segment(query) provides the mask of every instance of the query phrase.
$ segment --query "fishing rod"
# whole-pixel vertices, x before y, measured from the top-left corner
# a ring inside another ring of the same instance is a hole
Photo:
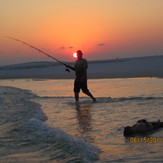
[[[67,67],[69,65],[67,65],[56,58],[43,51],[36,47],[30,44],[15,38],[7,36],[3,36],[6,38],[19,42],[24,44],[40,52],[41,53],[42,53],[50,58],[51,58],[63,65],[66,66],[66,67],[65,71],[70,72],[70,71]]]

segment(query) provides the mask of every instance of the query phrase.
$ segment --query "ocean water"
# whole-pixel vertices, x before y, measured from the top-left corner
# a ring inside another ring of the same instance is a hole
[[[135,78],[129,79],[125,79],[96,79],[88,81],[89,89],[97,99],[98,103],[92,103],[92,101],[81,92],[80,103],[76,105],[73,95],[73,80],[22,79],[10,80],[0,80],[0,110],[0,162],[43,162],[65,163],[70,162],[74,163],[95,162],[99,163],[112,162],[163,162],[163,141],[163,128],[145,135],[139,135],[139,137],[154,139],[154,137],[160,140],[156,142],[131,142],[131,139],[123,137],[123,130],[125,126],[131,125],[135,124],[138,119],[146,119],[149,121],[156,121],[159,119],[163,122],[163,79],[155,78]]]

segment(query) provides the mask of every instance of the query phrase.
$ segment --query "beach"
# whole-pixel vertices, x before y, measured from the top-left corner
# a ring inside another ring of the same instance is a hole
[[[72,162],[95,162],[99,163],[108,162],[162,162],[162,137],[163,131],[162,129],[143,135],[137,135],[137,137],[149,139],[158,138],[158,142],[148,143],[142,142],[132,143],[130,139],[123,136],[123,130],[125,126],[131,125],[135,124],[138,119],[146,119],[149,121],[156,121],[160,119],[162,122],[163,116],[162,108],[163,104],[162,79],[156,78],[125,78],[121,79],[89,79],[89,88],[100,103],[92,103],[92,101],[81,92],[79,105],[76,105],[73,95],[73,80],[39,79],[6,79],[0,81],[0,100],[1,104],[0,109],[1,120],[0,144],[1,148],[0,153],[0,162],[48,162],[52,163],[55,162],[63,163]],[[107,101],[108,97],[112,97],[110,101]]]
[[[151,56],[151,57],[129,58],[120,59],[120,58],[110,60],[92,61],[88,61],[89,66],[88,71],[88,78],[90,79],[113,78],[123,78],[144,77],[163,77],[163,56]],[[33,63],[27,63],[14,65],[2,66],[0,68],[0,79],[4,79],[25,78],[29,78],[60,79],[73,79],[75,76],[74,72],[69,73],[65,71],[65,67],[62,65],[58,63],[52,62],[35,62]],[[69,64],[73,65],[73,63],[66,63]]]
[[[145,119],[149,121],[163,121],[163,94],[162,75],[163,69],[162,60],[163,56],[156,56],[154,57],[132,58],[89,62],[88,74],[89,78],[88,83],[89,89],[97,99],[97,103],[92,103],[92,101],[81,92],[79,105],[75,103],[73,91],[74,74],[65,72],[64,67],[52,62],[47,62],[29,63],[5,66],[0,66],[0,129],[0,162],[4,163],[9,162],[13,163],[18,162],[66,163],[71,162],[94,163],[117,162],[162,162],[163,128],[143,135],[136,135],[136,137],[145,140],[154,140],[152,141],[134,141],[129,137],[124,137],[123,132],[125,126],[131,126],[141,119]]]
[[[0,0],[1,13],[0,17],[1,23],[0,31],[1,35],[0,40],[0,163],[111,163],[163,163],[163,157],[163,45],[163,0],[118,0],[120,1],[112,0],[38,0]]]

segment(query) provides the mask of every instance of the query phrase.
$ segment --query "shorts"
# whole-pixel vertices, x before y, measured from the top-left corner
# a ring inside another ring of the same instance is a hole
[[[80,90],[81,88],[84,93],[89,92],[88,88],[87,87],[87,82],[81,82],[75,81],[74,84],[74,92],[78,92],[79,94]]]

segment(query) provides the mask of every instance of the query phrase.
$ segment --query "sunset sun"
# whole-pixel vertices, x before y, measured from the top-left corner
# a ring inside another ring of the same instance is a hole
[[[75,51],[73,54],[74,59],[75,58],[77,58],[77,53]]]

